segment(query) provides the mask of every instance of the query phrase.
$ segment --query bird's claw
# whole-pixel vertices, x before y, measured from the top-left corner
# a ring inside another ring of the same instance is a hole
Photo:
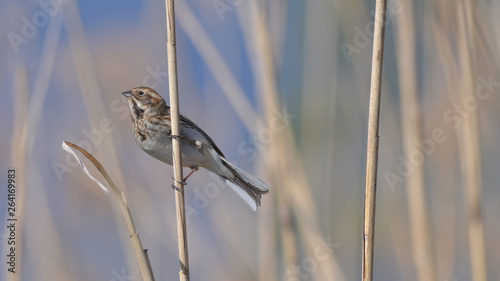
[[[177,190],[175,191],[183,192],[183,189],[180,188],[175,185],[175,183],[177,183],[183,186],[187,184],[185,180],[181,181],[177,181],[173,176],[172,178],[174,181],[175,182],[171,185],[172,189]]]
[[[180,135],[170,135],[170,137],[179,141],[180,141],[181,137]]]

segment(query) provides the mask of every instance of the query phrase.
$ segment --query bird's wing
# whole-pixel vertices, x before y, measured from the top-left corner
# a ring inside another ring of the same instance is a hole
[[[206,133],[198,126],[188,118],[182,114],[180,114],[180,125],[185,127],[194,129],[198,132],[211,144],[214,149],[220,156],[225,157],[221,150],[218,147],[208,134]],[[170,109],[171,108],[167,107],[168,112],[168,116],[170,116]]]

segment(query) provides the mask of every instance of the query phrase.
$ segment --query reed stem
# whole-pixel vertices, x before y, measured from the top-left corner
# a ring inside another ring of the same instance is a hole
[[[179,277],[181,281],[190,281],[189,274],[188,247],[185,208],[184,189],[181,152],[181,141],[179,137],[172,139],[173,160],[174,180],[174,184],[177,190],[175,194],[179,254],[180,268]],[[176,48],[175,17],[174,0],[166,0],[167,41],[168,66],[170,103],[172,134],[174,136],[180,136],[179,108],[178,89],[177,67]]]
[[[372,67],[370,93],[368,128],[367,154],[366,171],[366,179],[364,213],[363,243],[362,262],[362,281],[373,280],[373,257],[374,243],[376,187],[377,177],[378,151],[379,135],[378,137],[379,124],[380,103],[383,59],[386,11],[386,0],[376,0],[376,10],[374,28],[374,38],[372,56]]]

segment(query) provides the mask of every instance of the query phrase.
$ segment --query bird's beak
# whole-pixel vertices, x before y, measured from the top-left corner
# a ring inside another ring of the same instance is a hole
[[[122,92],[122,95],[128,98],[129,97],[133,96],[132,95],[131,91],[124,91],[126,92]]]

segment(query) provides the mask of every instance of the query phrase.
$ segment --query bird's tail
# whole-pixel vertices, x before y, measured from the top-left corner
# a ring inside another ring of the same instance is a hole
[[[234,174],[235,178],[233,179],[229,179],[225,178],[226,183],[244,200],[251,209],[255,211],[257,207],[261,205],[261,195],[269,192],[269,185],[265,182],[253,175],[237,167],[221,156],[222,161],[226,167]]]

